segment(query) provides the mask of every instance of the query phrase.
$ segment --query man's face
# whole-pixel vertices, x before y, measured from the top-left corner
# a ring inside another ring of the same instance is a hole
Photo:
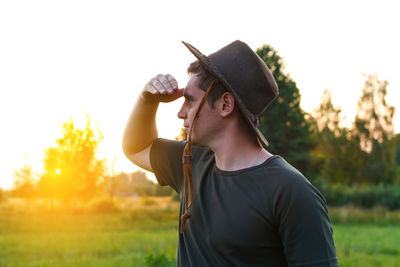
[[[192,143],[196,145],[206,146],[213,137],[218,129],[219,124],[218,122],[219,116],[216,109],[211,108],[208,102],[209,101],[205,101],[196,121],[192,131]],[[186,134],[189,134],[190,128],[194,119],[196,112],[203,97],[205,93],[203,90],[198,87],[198,78],[195,74],[191,74],[189,78],[187,85],[183,93],[185,100],[178,114],[179,118],[184,120],[183,125]]]

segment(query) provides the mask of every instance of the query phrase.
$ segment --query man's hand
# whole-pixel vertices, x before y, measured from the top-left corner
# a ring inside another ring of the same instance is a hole
[[[142,91],[141,95],[135,104],[126,126],[123,139],[123,150],[126,156],[134,163],[140,167],[153,172],[150,161],[150,152],[153,141],[158,138],[156,123],[156,112],[160,102],[170,102],[177,99],[183,95],[183,89],[179,89],[177,82],[170,74],[164,75],[159,74],[148,82]]]
[[[177,99],[183,95],[183,89],[179,89],[176,79],[172,75],[168,74],[164,75],[163,74],[159,74],[150,80],[145,86],[142,92],[141,96],[144,100],[154,102],[163,102],[165,103],[173,101]]]

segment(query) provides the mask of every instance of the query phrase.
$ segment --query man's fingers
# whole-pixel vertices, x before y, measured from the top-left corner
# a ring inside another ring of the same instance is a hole
[[[162,94],[167,93],[167,89],[164,86],[159,80],[160,79],[154,78],[150,80],[150,82],[156,90]]]
[[[164,75],[159,74],[156,78],[159,80],[162,85],[166,90],[169,93],[167,94],[172,94],[173,92],[173,87],[172,85],[166,76]]]
[[[150,80],[145,86],[142,94],[146,99],[150,99],[155,100],[162,102],[169,102],[181,97],[183,94],[183,89],[179,89],[176,79],[170,74],[165,75],[159,74]]]
[[[176,80],[172,75],[168,74],[165,75],[165,76],[168,80],[172,86],[172,87],[174,90],[178,89],[178,85]]]

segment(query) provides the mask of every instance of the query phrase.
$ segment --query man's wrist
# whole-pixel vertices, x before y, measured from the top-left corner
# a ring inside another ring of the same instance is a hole
[[[151,93],[147,91],[142,91],[140,95],[140,97],[145,103],[152,104],[159,104],[159,102],[154,94]]]

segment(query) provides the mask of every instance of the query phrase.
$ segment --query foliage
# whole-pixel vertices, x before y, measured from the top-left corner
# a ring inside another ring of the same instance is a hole
[[[272,153],[281,155],[290,163],[301,171],[306,175],[311,175],[311,167],[312,161],[310,152],[314,144],[312,136],[311,125],[310,121],[306,119],[310,116],[304,112],[300,107],[300,102],[301,98],[299,90],[296,84],[289,75],[284,73],[284,63],[282,57],[270,45],[264,45],[255,51],[269,67],[279,87],[279,95],[277,98],[260,117],[260,122],[259,127],[266,137],[269,143],[269,149]]]
[[[348,144],[347,135],[349,130],[340,126],[343,119],[341,116],[341,109],[334,106],[332,102],[330,91],[326,88],[321,99],[321,103],[318,109],[314,111],[315,126],[314,128],[316,144],[312,152],[313,157],[317,163],[319,168],[316,172],[322,177],[333,183],[339,182],[344,183],[348,183],[350,182],[348,174],[343,167],[345,162],[349,159],[349,155],[347,155],[348,149]]]
[[[359,177],[361,177],[369,183],[377,184],[381,182],[388,183],[394,183],[396,172],[396,146],[392,122],[394,114],[395,108],[387,104],[385,99],[387,94],[388,81],[380,81],[376,75],[368,75],[363,88],[361,96],[358,103],[358,109],[354,124],[351,138],[359,145],[361,150],[366,153],[359,152],[359,158],[363,160],[358,164],[364,167],[361,172],[354,174]]]
[[[158,267],[166,267],[171,266],[171,267],[175,266],[175,265],[174,261],[169,259],[165,252],[163,253],[151,253],[145,256],[145,266]]]
[[[86,116],[85,128],[77,128],[72,118],[62,125],[63,136],[56,139],[56,146],[50,147],[45,150],[44,167],[39,183],[39,187],[42,195],[55,199],[69,200],[74,198],[87,199],[96,194],[100,180],[105,174],[105,161],[97,158],[97,152],[98,146],[103,137],[99,129],[94,129],[90,117]]]
[[[358,110],[354,124],[354,128],[360,139],[360,144],[363,150],[370,151],[373,149],[373,142],[381,143],[393,137],[393,126],[392,122],[395,110],[394,106],[389,106],[386,102],[387,89],[388,81],[379,81],[377,75],[368,75],[363,88],[361,96],[358,103]]]
[[[280,92],[278,97],[265,112],[261,115],[259,128],[265,135],[270,143],[269,150],[275,154],[279,154],[308,177],[312,181],[319,179],[328,180],[331,184],[339,183],[355,185],[361,185],[396,184],[400,183],[400,151],[399,138],[394,137],[392,121],[395,109],[387,104],[386,99],[388,81],[380,81],[376,75],[368,75],[363,88],[358,104],[358,110],[351,130],[340,126],[342,125],[341,109],[334,106],[329,91],[325,89],[320,106],[312,117],[300,109],[300,93],[295,82],[284,71],[285,64],[277,51],[267,44],[256,50],[258,54],[270,68],[277,82]],[[363,192],[362,196],[369,195]]]
[[[171,194],[172,196],[172,200],[176,202],[180,202],[180,196],[177,192],[173,190]]]
[[[158,184],[156,184],[155,196],[170,196],[174,191],[171,187],[167,186],[161,186]]]
[[[35,196],[37,188],[36,187],[37,180],[36,178],[37,174],[33,173],[32,166],[25,163],[21,169],[19,170],[14,170],[13,179],[14,177],[14,187],[12,191],[12,195],[18,197],[28,198],[32,198]]]
[[[146,208],[151,208],[152,212],[150,215],[153,216],[157,215],[157,217],[152,219],[159,220],[165,217],[165,213],[170,213],[172,217],[177,219],[177,214],[171,212],[176,210],[179,205],[179,203],[172,201],[172,197],[150,197],[152,196],[135,197],[111,198],[105,195],[96,197],[88,201],[76,199],[68,205],[59,201],[49,201],[45,199],[36,198],[32,199],[26,199],[10,197],[6,195],[0,205],[0,213],[15,214],[23,214],[32,216],[42,214],[61,214],[59,215],[68,214],[105,213],[114,213],[131,211],[135,212],[134,218],[143,218],[149,215]],[[154,212],[156,210],[159,212]]]
[[[90,201],[89,204],[89,211],[95,212],[98,213],[110,213],[118,211],[118,208],[115,202],[112,198],[104,197],[102,198],[96,198]]]
[[[106,192],[112,197],[119,196],[119,197],[136,196],[167,196],[171,195],[172,189],[167,186],[161,186],[149,180],[144,172],[140,171],[138,171],[131,173],[125,173],[123,172],[111,177],[107,177],[104,179]]]
[[[399,134],[398,133],[394,139],[396,144],[396,165],[400,166],[400,133]]]
[[[323,180],[318,180],[313,183],[321,192],[325,197],[329,206],[340,206],[348,204],[352,204],[357,207],[364,208],[371,208],[378,205],[379,206],[385,207],[391,210],[400,209],[400,185],[397,186],[380,184],[381,185],[372,185],[366,186],[354,185],[350,186],[345,184],[337,183],[333,185]]]
[[[320,132],[329,131],[329,134],[336,136],[340,136],[343,129],[339,126],[343,120],[340,114],[342,110],[339,108],[334,106],[332,102],[331,92],[327,89],[325,89],[321,98],[321,103],[319,109],[315,113],[315,118],[317,122],[318,126],[318,131]]]
[[[384,207],[380,206],[376,206],[373,208],[365,209],[367,208],[358,208],[351,205],[345,205],[347,206],[335,207],[329,207],[328,209],[330,218],[332,223],[336,225],[339,224],[363,224],[386,225],[398,225],[400,222],[400,210],[391,211]]]
[[[341,127],[340,108],[335,108],[332,103],[329,90],[325,90],[319,109],[315,113],[316,136],[317,144],[313,151],[313,155],[318,161],[318,170],[314,172],[319,174],[320,179],[325,179],[334,184],[339,183],[355,185],[361,185],[394,184],[398,183],[396,179],[396,148],[398,140],[394,137],[392,121],[394,112],[394,108],[387,105],[385,100],[387,83],[386,81],[379,81],[376,75],[369,75],[366,80],[358,104],[358,110],[353,124],[353,128],[349,129]]]
[[[142,202],[143,205],[149,207],[147,206],[152,206],[157,205],[157,202],[153,199],[148,197],[148,196],[144,196],[141,198]]]

